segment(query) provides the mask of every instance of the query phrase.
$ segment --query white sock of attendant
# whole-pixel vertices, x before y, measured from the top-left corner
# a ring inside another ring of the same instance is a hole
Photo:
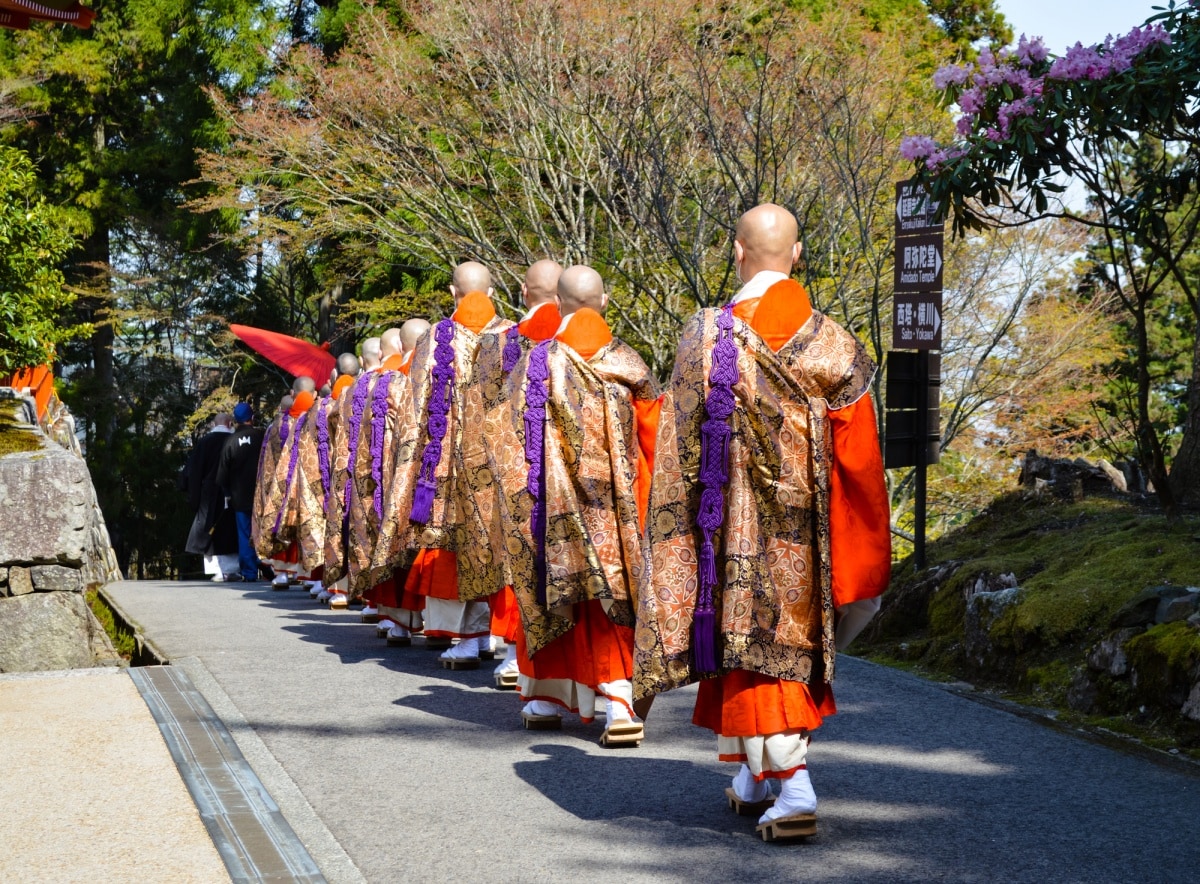
[[[814,813],[817,807],[817,800],[806,768],[797,771],[792,777],[782,781],[781,791],[774,805],[765,812],[758,821],[760,825],[775,819],[806,813]]]
[[[742,764],[737,774],[732,781],[732,787],[736,796],[743,802],[753,803],[765,800],[772,794],[768,780],[756,781],[750,769],[746,764]]]
[[[498,675],[505,674],[509,672],[515,673],[519,672],[516,649],[515,645],[508,645],[505,658],[499,665],[495,667],[494,673]]]
[[[633,702],[633,688],[630,680],[624,679],[609,683],[603,683],[599,685],[600,692],[605,696],[607,728],[617,722],[633,722],[632,706]]]
[[[490,637],[485,636],[461,639],[458,644],[441,654],[440,658],[444,660],[456,660],[478,658],[482,644]]]
[[[523,708],[523,712],[529,715],[544,716],[561,716],[561,709],[552,702],[535,699],[526,703]]]

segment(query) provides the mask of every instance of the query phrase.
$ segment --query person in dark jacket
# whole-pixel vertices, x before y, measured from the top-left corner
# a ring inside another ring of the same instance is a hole
[[[183,486],[195,515],[185,546],[186,552],[202,556],[205,573],[210,575],[215,583],[239,573],[238,545],[236,522],[233,510],[226,506],[226,497],[217,484],[217,473],[224,446],[233,430],[233,415],[222,413],[215,416],[211,431],[196,443],[188,459],[183,476]]]
[[[238,538],[240,575],[243,580],[254,581],[258,579],[259,561],[251,540],[251,519],[259,458],[263,443],[264,429],[253,426],[254,413],[249,404],[243,402],[236,406],[233,413],[238,428],[228,438],[222,451],[217,476],[217,484],[227,497],[235,516]]]

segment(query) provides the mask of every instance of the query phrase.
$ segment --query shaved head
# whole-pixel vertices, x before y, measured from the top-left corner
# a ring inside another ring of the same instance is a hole
[[[452,275],[451,290],[457,304],[467,293],[475,291],[482,292],[490,297],[493,291],[490,272],[484,265],[473,261],[469,261],[458,265],[454,270]]]
[[[543,259],[534,263],[527,271],[522,288],[524,304],[528,310],[545,303],[552,302],[557,294],[558,281],[563,272],[561,266],[557,262],[547,259]]]
[[[393,327],[384,331],[380,338],[381,348],[381,355],[385,360],[391,356],[400,354],[402,350],[401,333],[400,329]]]
[[[399,333],[402,345],[402,352],[407,353],[413,350],[417,343],[430,329],[432,325],[424,318],[413,318],[406,321],[400,328]]]
[[[332,387],[330,382],[326,381],[319,389],[318,394],[321,397],[327,397],[331,395],[332,391]]]
[[[607,297],[600,274],[592,268],[585,265],[575,265],[562,272],[558,282],[557,291],[560,313],[564,316],[576,312],[579,308],[588,307],[602,313],[607,303]]]
[[[339,374],[346,375],[355,376],[359,373],[360,364],[358,358],[352,353],[343,353],[337,359],[337,370]]]
[[[280,398],[280,409],[285,411],[290,409],[294,403],[294,397],[290,394],[286,394]]]
[[[368,337],[363,342],[361,350],[363,367],[368,370],[376,368],[382,363],[381,344],[381,339],[378,337]]]
[[[308,376],[297,376],[292,385],[292,393],[296,394],[304,391],[311,392],[315,391],[316,387],[314,379]]]
[[[738,222],[735,237],[735,259],[739,267],[739,276],[744,281],[748,281],[758,272],[768,270],[789,274],[801,255],[798,240],[798,224],[791,212],[777,205],[767,203],[755,207],[742,215]]]

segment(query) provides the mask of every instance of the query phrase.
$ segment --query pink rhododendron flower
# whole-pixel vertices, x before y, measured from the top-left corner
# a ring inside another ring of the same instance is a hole
[[[914,161],[928,156],[937,149],[937,145],[932,137],[924,135],[917,136],[907,136],[901,141],[900,152],[905,159]]]

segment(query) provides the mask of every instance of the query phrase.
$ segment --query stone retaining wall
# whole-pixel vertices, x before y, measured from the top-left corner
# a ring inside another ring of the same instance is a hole
[[[30,449],[0,456],[0,672],[79,668],[112,662],[115,653],[84,601],[84,592],[122,578],[85,461],[76,453],[51,440],[35,420],[36,410],[29,400],[9,388],[0,388],[0,405],[6,409],[3,432],[26,434],[37,443]],[[59,405],[58,420],[62,421],[65,410]]]

